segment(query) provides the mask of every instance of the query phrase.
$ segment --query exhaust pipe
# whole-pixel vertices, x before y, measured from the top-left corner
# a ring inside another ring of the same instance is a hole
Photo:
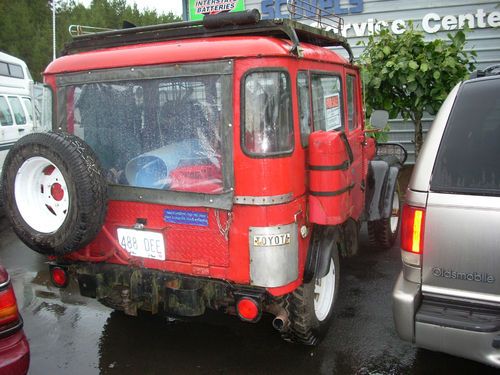
[[[268,308],[269,312],[275,315],[275,317],[272,322],[273,327],[280,332],[286,331],[287,330],[290,323],[289,321],[288,314],[284,308],[280,306],[276,305],[273,305]]]

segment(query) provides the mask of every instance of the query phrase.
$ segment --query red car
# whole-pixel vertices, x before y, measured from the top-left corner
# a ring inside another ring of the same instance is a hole
[[[0,266],[0,374],[5,375],[15,375],[26,374],[29,368],[30,354],[29,345],[23,330],[23,322],[19,313],[13,287],[10,281],[10,277],[4,267]]]

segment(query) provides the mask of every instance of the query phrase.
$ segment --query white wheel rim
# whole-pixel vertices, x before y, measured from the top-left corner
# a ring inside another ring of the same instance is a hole
[[[392,209],[390,220],[390,228],[392,233],[394,233],[397,231],[398,227],[400,212],[400,208],[399,195],[397,191],[398,190],[396,190],[393,196]]]
[[[325,320],[328,316],[331,310],[333,303],[335,291],[335,268],[333,258],[330,263],[330,268],[328,273],[323,278],[315,280],[314,297],[314,304],[315,314],[318,320],[321,321]]]
[[[69,196],[67,192],[67,185],[61,171],[49,160],[43,157],[36,156],[28,159],[22,164],[17,173],[15,180],[15,189],[14,194],[16,204],[21,216],[28,225],[35,230],[42,233],[52,233],[58,230],[66,219],[69,205]]]

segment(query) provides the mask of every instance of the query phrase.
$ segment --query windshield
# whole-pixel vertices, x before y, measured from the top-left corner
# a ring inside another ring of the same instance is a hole
[[[66,90],[66,117],[69,129],[82,138],[94,149],[107,173],[109,183],[136,187],[215,194],[223,192],[224,187],[221,130],[221,114],[223,110],[223,94],[222,75],[213,75],[173,77],[166,78],[85,83],[68,86]]]

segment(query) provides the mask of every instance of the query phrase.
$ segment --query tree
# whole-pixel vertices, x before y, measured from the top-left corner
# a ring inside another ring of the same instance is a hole
[[[51,1],[45,0],[20,0],[14,1],[0,0],[0,50],[13,55],[24,60],[36,81],[42,81],[42,72],[52,59],[52,20]],[[126,0],[93,0],[88,8],[74,0],[57,0],[56,30],[57,50],[58,57],[65,44],[71,40],[68,30],[69,24],[76,24],[117,29],[122,27],[122,22],[126,20],[139,26],[180,21],[180,18],[171,13],[165,14],[159,14],[154,10],[148,10],[140,11],[135,3],[133,6],[127,5]]]
[[[469,72],[473,70],[476,53],[464,51],[465,39],[464,31],[458,31],[453,35],[449,33],[447,41],[438,39],[429,42],[425,42],[423,33],[414,29],[412,23],[401,35],[394,35],[387,29],[383,29],[376,35],[370,35],[360,58],[367,110],[367,116],[375,109],[383,109],[388,111],[392,119],[399,114],[406,120],[411,119],[415,127],[415,150],[417,156],[423,143],[422,122],[424,112],[435,114],[454,85],[467,77]]]

